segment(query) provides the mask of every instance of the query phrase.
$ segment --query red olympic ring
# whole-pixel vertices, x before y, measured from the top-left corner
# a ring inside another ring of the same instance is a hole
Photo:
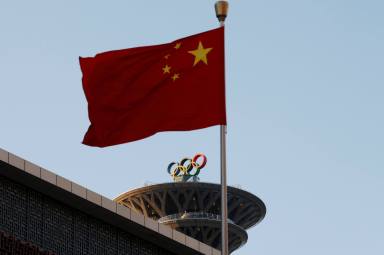
[[[200,153],[196,154],[193,158],[192,161],[194,165],[195,166],[201,169],[202,168],[204,168],[207,162],[207,159],[205,155]],[[200,157],[204,158],[202,159],[204,160],[200,163],[202,164],[198,164],[197,162]]]

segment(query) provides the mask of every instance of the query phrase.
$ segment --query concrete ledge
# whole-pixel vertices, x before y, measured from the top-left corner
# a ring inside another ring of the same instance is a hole
[[[101,195],[98,194],[92,191],[87,189],[86,192],[86,199],[100,206],[101,206]]]
[[[116,213],[117,209],[117,207],[116,209],[117,205],[116,202],[113,201],[107,198],[102,196],[102,200],[101,201],[102,207],[103,207],[115,213]]]
[[[163,224],[159,224],[159,233],[172,239],[172,228]]]
[[[207,255],[212,255],[212,247],[209,246],[204,243],[200,242],[199,243],[199,251],[204,254]]]
[[[183,244],[186,245],[186,238],[185,234],[182,233],[173,229],[172,232],[173,230],[173,240],[178,241],[178,242]]]
[[[52,184],[56,185],[56,174],[53,173],[45,169],[41,168],[40,172],[41,170],[40,176],[41,174],[41,179],[42,179]]]
[[[72,183],[68,180],[60,176],[57,176],[57,186],[70,192],[71,192],[72,188]]]
[[[83,187],[73,182],[72,183],[72,193],[76,195],[85,199],[86,199],[86,189]]]
[[[25,170],[26,172],[39,178],[41,178],[41,171],[40,167],[28,161],[25,161]]]
[[[199,241],[189,236],[186,236],[186,245],[196,250],[199,250]]]
[[[128,208],[122,205],[118,204],[117,205],[117,209],[116,213],[128,219],[132,218],[131,217],[131,210]]]
[[[0,148],[0,160],[8,163],[9,161],[9,153],[6,151]]]
[[[22,170],[26,169],[25,168],[25,161],[21,158],[11,153],[9,153],[9,159],[8,157],[9,162],[8,162],[9,164],[18,168]]]
[[[146,217],[144,219],[145,226],[148,228],[152,229],[154,231],[158,232],[159,230],[159,223],[156,221],[150,218]]]
[[[132,210],[131,211],[131,220],[139,224],[143,225],[145,224],[144,221],[144,215],[138,213]]]

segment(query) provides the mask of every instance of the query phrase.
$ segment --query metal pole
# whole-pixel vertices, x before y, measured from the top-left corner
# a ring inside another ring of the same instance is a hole
[[[220,129],[221,163],[221,205],[222,233],[222,255],[228,255],[228,223],[227,218],[228,220],[227,193],[227,189],[226,166],[226,126],[222,125],[221,124]]]
[[[227,184],[226,161],[226,126],[221,124],[220,129],[220,147],[221,169],[221,209],[222,231],[222,244],[221,255],[228,255],[228,217],[227,194]],[[217,1],[215,5],[215,9],[216,15],[220,23],[220,26],[224,26],[224,22],[227,15],[228,7],[228,2],[224,1]]]

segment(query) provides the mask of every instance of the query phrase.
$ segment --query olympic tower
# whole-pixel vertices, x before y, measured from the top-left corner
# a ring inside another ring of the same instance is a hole
[[[198,176],[201,169],[206,165],[206,157],[202,154],[198,154],[192,158],[185,158],[178,163],[173,161],[168,168],[168,172],[172,177],[174,182],[151,185],[129,191],[115,198],[115,201],[121,204],[141,213],[188,235],[217,249],[221,250],[221,218],[220,214],[221,202],[220,184],[200,182]],[[250,193],[241,189],[228,186],[228,218],[229,240],[229,251],[232,252],[246,243],[248,238],[246,230],[260,222],[264,217],[266,213],[266,208],[262,200]]]

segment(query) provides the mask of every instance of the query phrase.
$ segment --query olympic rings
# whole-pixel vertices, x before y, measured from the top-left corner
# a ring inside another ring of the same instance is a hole
[[[170,175],[174,178],[180,177],[184,176],[189,178],[190,177],[197,176],[200,172],[200,170],[206,166],[207,160],[206,156],[203,154],[198,153],[192,158],[183,158],[180,162],[171,162],[168,166],[167,170]]]

